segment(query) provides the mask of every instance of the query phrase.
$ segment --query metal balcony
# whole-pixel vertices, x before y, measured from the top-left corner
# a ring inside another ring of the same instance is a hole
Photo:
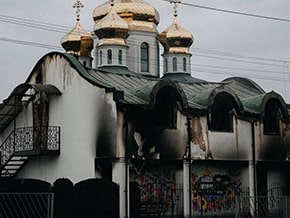
[[[30,156],[51,155],[59,155],[60,151],[60,126],[45,126],[38,129],[32,127],[28,127],[16,128],[7,138],[3,143],[0,148],[0,164],[0,173],[1,171],[0,177],[14,176],[26,162]]]

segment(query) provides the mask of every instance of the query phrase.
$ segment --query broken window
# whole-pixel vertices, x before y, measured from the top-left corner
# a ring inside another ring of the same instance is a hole
[[[211,107],[211,110],[209,122],[210,128],[213,131],[233,132],[233,114],[235,109],[237,109],[237,105],[234,98],[229,94],[224,92],[219,94],[214,98],[214,102]]]
[[[264,134],[279,134],[280,132],[280,121],[282,117],[282,114],[280,104],[277,100],[273,99],[270,99],[266,104],[265,108],[264,121],[263,119],[264,127]]]
[[[168,128],[176,128],[177,114],[177,110],[178,94],[175,89],[174,89],[170,87],[165,87],[161,89],[157,95],[156,99],[155,110],[155,121],[157,126],[160,126]]]

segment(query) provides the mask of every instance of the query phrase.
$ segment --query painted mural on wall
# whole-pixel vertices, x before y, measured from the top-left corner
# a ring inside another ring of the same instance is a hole
[[[131,180],[138,182],[140,193],[140,200],[144,210],[158,210],[163,212],[164,214],[172,208],[176,203],[177,198],[176,197],[176,192],[175,171],[174,167],[158,167],[152,166],[149,162],[145,161],[139,161],[131,165]],[[151,211],[152,213],[155,211]]]
[[[239,177],[239,171],[231,172],[226,172],[212,173],[206,168],[201,174],[195,173],[197,172],[192,172],[192,207],[193,211],[198,212],[204,212],[229,211],[234,210],[235,202],[235,198],[240,194],[241,188],[241,180]]]

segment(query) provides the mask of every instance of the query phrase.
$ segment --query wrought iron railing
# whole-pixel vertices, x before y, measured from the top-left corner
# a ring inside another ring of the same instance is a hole
[[[38,151],[59,151],[60,145],[60,126],[50,126],[48,127],[43,127],[41,130],[41,134],[38,136],[35,135],[35,129],[32,127],[28,127],[16,128],[6,139],[3,143],[0,148],[1,158],[1,166],[5,165],[6,162],[15,154],[23,152]]]
[[[248,198],[239,197],[237,198],[236,207],[236,218],[250,218],[254,217],[265,218],[273,217],[278,218],[286,218],[290,217],[290,197],[284,196],[269,197],[265,196],[260,196],[262,197],[246,197]]]
[[[53,201],[54,197],[53,193],[0,193],[0,218],[13,217],[25,217],[30,218],[34,217],[37,218],[53,218]]]

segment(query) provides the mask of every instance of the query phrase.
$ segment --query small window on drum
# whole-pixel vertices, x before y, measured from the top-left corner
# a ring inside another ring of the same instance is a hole
[[[141,72],[149,72],[149,45],[147,43],[143,42],[141,45]]]
[[[186,72],[187,70],[187,62],[186,58],[183,58],[183,71]]]
[[[103,52],[102,51],[98,52],[101,53],[99,55],[100,61],[100,65],[104,64],[102,62],[104,61],[102,60],[103,58]]]
[[[177,59],[175,56],[172,61],[173,61],[173,71],[176,72],[177,70]]]
[[[107,59],[107,64],[112,64],[112,50],[110,49],[106,52],[108,52],[107,55],[108,56]]]
[[[265,108],[265,112],[263,121],[264,127],[264,134],[273,135],[279,135],[280,133],[280,121],[282,118],[282,114],[281,107],[280,103],[276,100],[274,99],[270,99],[266,104]]]
[[[122,62],[122,50],[119,50],[118,53],[118,62],[121,66]]]

